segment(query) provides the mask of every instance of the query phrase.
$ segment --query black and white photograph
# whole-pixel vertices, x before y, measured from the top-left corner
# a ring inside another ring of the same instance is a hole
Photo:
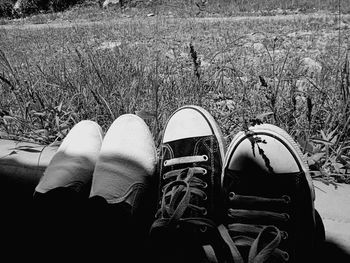
[[[350,0],[0,0],[0,262],[88,262],[221,263],[310,263],[350,263]]]

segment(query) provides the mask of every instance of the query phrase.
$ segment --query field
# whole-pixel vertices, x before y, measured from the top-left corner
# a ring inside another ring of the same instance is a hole
[[[59,142],[74,124],[83,119],[94,119],[106,130],[114,119],[123,113],[136,113],[147,121],[158,145],[163,126],[170,113],[180,106],[187,104],[201,105],[212,113],[218,122],[228,143],[236,132],[258,122],[273,123],[287,130],[299,143],[308,159],[314,177],[329,182],[350,182],[350,66],[349,50],[350,46],[350,15],[330,10],[305,13],[298,11],[269,10],[256,14],[252,6],[250,11],[238,16],[229,16],[224,12],[220,15],[198,11],[193,16],[189,15],[190,9],[182,17],[181,12],[167,12],[165,8],[134,9],[123,12],[114,10],[102,11],[92,7],[69,10],[63,13],[44,14],[11,21],[3,20],[0,30],[0,122],[1,138],[33,141],[45,144]]]

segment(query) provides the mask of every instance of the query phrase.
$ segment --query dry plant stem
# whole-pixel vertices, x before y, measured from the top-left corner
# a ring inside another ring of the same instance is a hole
[[[197,95],[197,104],[200,106],[202,106],[202,100],[203,94],[201,82],[200,71],[200,64],[199,62],[197,53],[192,43],[189,44],[190,50],[190,52],[193,64],[194,74],[196,78],[195,85],[196,85]]]
[[[104,105],[107,109],[110,115],[111,120],[115,120],[116,118],[116,117],[108,104],[108,103],[105,98],[101,95],[99,94],[100,99],[103,101]]]
[[[155,109],[155,129],[154,134],[158,134],[160,130],[159,120],[160,116],[160,110],[159,112],[160,104],[159,106],[160,101],[159,96],[160,87],[158,78],[159,74],[158,69],[159,71],[159,52],[157,52],[155,67],[155,72],[156,78],[154,84],[153,82],[154,91]]]
[[[338,0],[338,61],[340,61],[340,55],[341,51],[340,53],[341,47],[341,0]]]

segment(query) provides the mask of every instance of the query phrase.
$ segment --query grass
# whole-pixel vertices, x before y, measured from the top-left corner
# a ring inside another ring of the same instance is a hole
[[[315,15],[273,19],[269,17],[257,19],[181,18],[159,16],[118,19],[111,22],[61,27],[45,27],[23,29],[12,25],[0,29],[0,125],[1,137],[32,141],[47,144],[62,140],[72,126],[80,120],[89,119],[97,121],[106,130],[114,119],[123,113],[135,113],[144,118],[149,125],[158,145],[163,125],[173,110],[185,104],[195,104],[203,106],[211,112],[218,122],[228,143],[236,132],[261,121],[275,124],[287,130],[299,143],[308,159],[314,177],[329,182],[349,182],[350,117],[349,42],[350,16],[324,15]],[[69,18],[74,10],[54,16]],[[46,19],[39,18],[37,24],[44,23],[50,18]]]

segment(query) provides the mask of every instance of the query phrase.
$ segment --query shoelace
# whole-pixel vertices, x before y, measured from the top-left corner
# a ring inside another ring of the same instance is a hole
[[[265,261],[271,256],[275,256],[286,262],[289,257],[288,253],[277,248],[283,238],[286,238],[286,233],[281,231],[275,226],[269,226],[235,223],[228,225],[228,228],[222,225],[217,227],[213,221],[205,217],[207,213],[207,209],[191,202],[193,200],[200,200],[205,201],[207,197],[204,190],[208,185],[195,175],[207,175],[207,170],[200,167],[190,167],[188,168],[172,170],[163,175],[164,180],[174,178],[170,182],[163,186],[161,204],[156,216],[158,219],[152,224],[152,229],[168,226],[172,224],[189,224],[198,226],[204,232],[209,228],[217,232],[217,236],[225,242],[230,251],[234,263],[243,263],[245,262],[237,247],[246,246],[250,246],[248,258],[248,263],[260,263]],[[289,216],[287,214],[255,210],[229,209],[229,217],[236,219],[261,219],[274,222],[288,220]],[[230,203],[238,202],[248,204],[265,205],[288,203],[291,200],[286,196],[279,199],[264,198],[260,197],[236,195],[231,192],[230,197]],[[167,160],[163,163],[166,166],[179,164],[196,163],[207,161],[207,156],[190,156]],[[214,249],[209,245],[202,246],[209,262],[218,262]],[[243,234],[250,233],[257,234],[257,238],[252,238]],[[184,216],[187,209],[193,210],[190,214],[195,216]]]
[[[207,175],[207,170],[200,167],[190,167],[188,168],[172,170],[163,175],[163,180],[170,180],[170,182],[163,186],[161,205],[156,215],[157,219],[160,215],[160,218],[155,221],[152,228],[165,226],[173,223],[194,224],[200,226],[203,231],[208,227],[215,227],[215,224],[210,220],[205,217],[207,213],[207,209],[198,205],[199,201],[204,201],[208,198],[204,190],[208,184],[196,176],[201,175]],[[208,161],[208,156],[202,155],[200,156],[191,156],[171,159],[164,161],[164,165],[167,166],[180,164],[197,163]],[[190,216],[183,217],[187,209],[191,210]],[[194,204],[193,200],[199,200]]]
[[[216,243],[222,242],[222,238],[215,223],[213,221],[206,217],[208,210],[204,207],[199,206],[200,202],[206,201],[207,197],[205,190],[208,184],[196,176],[201,175],[207,175],[207,170],[200,167],[190,167],[188,168],[172,170],[163,175],[163,179],[171,181],[162,187],[163,194],[160,207],[156,215],[158,219],[152,224],[152,229],[164,227],[173,224],[176,226],[181,225],[192,225],[199,227],[200,231],[204,233],[208,231],[212,232],[213,239],[213,244],[208,245],[208,244],[203,245],[203,249],[209,262],[218,262],[215,251],[218,247]],[[201,156],[191,156],[171,159],[164,162],[165,166],[180,164],[190,164],[204,162],[208,160],[208,158],[205,154]]]
[[[245,221],[248,223],[237,223],[229,224],[227,228],[219,225],[219,230],[222,236],[229,247],[235,263],[243,263],[244,261],[237,247],[249,247],[248,263],[264,262],[272,256],[276,257],[282,261],[288,261],[289,257],[288,253],[278,248],[282,240],[288,237],[287,233],[278,229],[275,225],[258,225],[250,224],[249,221],[253,221],[277,223],[289,221],[289,215],[285,213],[280,213],[263,210],[256,210],[234,209],[230,208],[228,211],[228,216],[237,221]],[[235,204],[236,203],[242,206],[246,205],[247,206],[253,204],[257,207],[269,207],[279,205],[285,205],[289,203],[290,199],[287,195],[280,198],[266,198],[254,196],[235,195],[232,191],[229,196],[231,204]],[[258,235],[255,239],[250,236],[252,235]]]

